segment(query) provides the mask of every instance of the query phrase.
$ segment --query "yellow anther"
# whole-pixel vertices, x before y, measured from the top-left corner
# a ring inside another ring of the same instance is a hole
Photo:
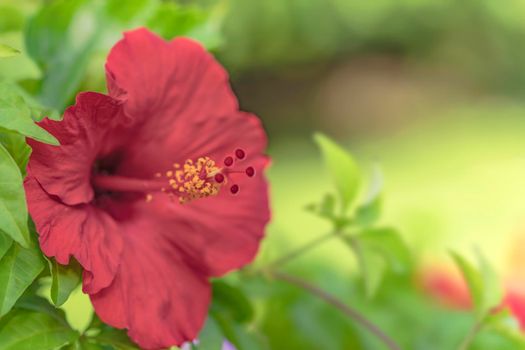
[[[145,199],[147,203],[148,202],[151,202],[153,198],[153,195],[151,194],[147,194]]]
[[[222,170],[217,167],[215,162],[208,157],[201,157],[194,161],[190,159],[186,160],[183,164],[175,163],[173,165],[174,171],[169,170],[165,174],[169,178],[168,182],[171,189],[175,192],[174,194],[179,196],[179,203],[187,203],[193,200],[207,197],[218,194],[221,184],[216,182],[213,177]]]

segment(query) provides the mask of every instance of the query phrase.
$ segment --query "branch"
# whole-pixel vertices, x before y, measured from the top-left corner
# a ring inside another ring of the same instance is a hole
[[[376,325],[370,321],[363,315],[356,310],[350,307],[333,295],[306,281],[291,275],[282,272],[269,270],[268,273],[275,278],[305,290],[311,294],[318,297],[328,303],[332,305],[358,323],[371,333],[391,350],[401,350],[401,348],[387,335]]]

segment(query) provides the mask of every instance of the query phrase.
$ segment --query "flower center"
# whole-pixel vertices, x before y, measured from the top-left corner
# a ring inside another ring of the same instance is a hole
[[[92,178],[93,186],[98,189],[116,192],[134,192],[146,194],[146,201],[151,201],[155,193],[161,192],[172,198],[178,198],[179,203],[184,204],[199,199],[217,195],[224,186],[229,185],[230,194],[235,195],[239,193],[241,187],[234,181],[234,177],[240,174],[251,178],[255,176],[255,169],[251,166],[239,170],[235,165],[246,158],[245,150],[236,149],[233,156],[227,155],[223,161],[224,167],[219,167],[215,161],[206,155],[195,160],[189,158],[182,164],[174,163],[172,168],[162,173],[156,173],[152,179],[140,179],[111,175],[94,174]]]

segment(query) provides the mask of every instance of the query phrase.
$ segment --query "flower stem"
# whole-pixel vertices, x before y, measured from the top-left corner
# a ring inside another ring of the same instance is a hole
[[[484,319],[481,320],[476,322],[471,328],[461,343],[458,349],[459,350],[468,350],[476,336],[483,326],[484,324]]]
[[[279,267],[287,263],[312,249],[317,247],[321,244],[337,236],[342,232],[338,231],[332,231],[310,241],[304,245],[290,252],[268,264],[268,267]]]
[[[358,323],[372,334],[386,346],[389,350],[400,350],[401,348],[386,334],[377,326],[356,310],[352,308],[333,295],[306,281],[291,275],[282,272],[270,270],[268,274],[276,279],[280,280],[300,288],[332,305]]]

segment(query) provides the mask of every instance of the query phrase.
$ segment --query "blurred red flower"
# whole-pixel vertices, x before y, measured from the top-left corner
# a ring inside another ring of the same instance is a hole
[[[431,268],[421,274],[420,282],[422,287],[425,292],[437,301],[446,306],[454,309],[467,310],[473,307],[471,297],[466,282],[459,276],[444,268]],[[509,285],[506,289],[505,296],[498,307],[503,308],[508,308],[510,312],[518,322],[522,331],[525,332],[525,294],[519,290]]]
[[[96,312],[103,321],[115,327],[128,329],[129,336],[142,347],[149,349],[163,348],[195,339],[206,317],[210,300],[210,277],[219,276],[248,263],[254,258],[269,218],[268,185],[262,173],[268,162],[264,155],[266,136],[259,121],[255,116],[239,111],[237,100],[230,88],[226,72],[198,43],[180,38],[167,42],[143,28],[128,33],[112,49],[106,65],[109,95],[90,92],[78,94],[75,105],[66,110],[62,121],[43,120],[40,125],[58,138],[62,146],[56,147],[29,140],[33,149],[25,183],[29,210],[38,230],[41,248],[46,255],[65,265],[73,255],[84,268],[83,291],[89,294]]]

